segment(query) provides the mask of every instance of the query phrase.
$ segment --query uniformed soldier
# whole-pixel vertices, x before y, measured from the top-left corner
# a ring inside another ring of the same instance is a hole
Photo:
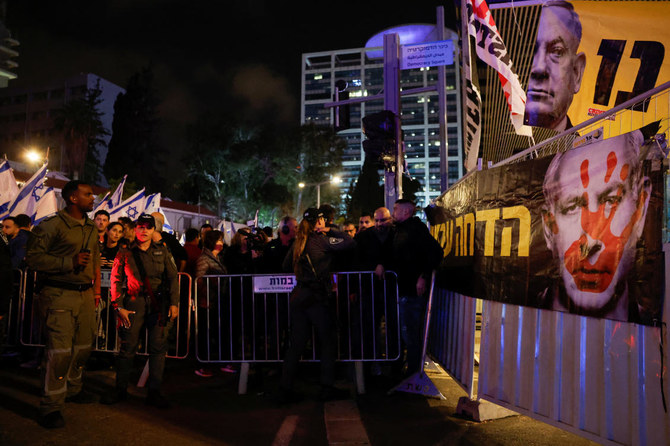
[[[116,310],[121,326],[119,332],[121,342],[117,365],[116,386],[114,391],[100,401],[105,404],[114,404],[127,399],[127,389],[129,378],[141,331],[145,324],[149,332],[149,370],[148,391],[146,403],[158,408],[168,408],[170,403],[160,393],[168,344],[168,335],[178,314],[179,292],[176,267],[173,259],[165,245],[151,241],[155,230],[155,219],[150,215],[143,214],[136,220],[135,239],[128,247],[123,247],[119,250],[112,269],[111,284],[112,305]]]
[[[100,296],[99,252],[96,227],[86,214],[93,209],[94,198],[91,186],[76,180],[66,184],[62,190],[62,196],[66,203],[66,207],[34,228],[27,246],[26,261],[29,268],[38,272],[40,292],[39,299],[39,308],[46,337],[46,354],[43,361],[42,374],[43,396],[40,403],[41,425],[47,428],[63,427],[65,423],[61,413],[65,401],[80,403],[90,403],[94,401],[93,395],[82,390],[82,378],[83,368],[90,354],[95,333],[95,305]]]

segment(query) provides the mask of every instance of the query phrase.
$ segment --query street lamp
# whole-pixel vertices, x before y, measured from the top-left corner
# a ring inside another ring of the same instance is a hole
[[[298,185],[301,189],[307,186],[316,186],[317,194],[317,208],[321,207],[320,206],[320,189],[321,185],[328,184],[338,184],[341,182],[341,178],[339,176],[335,175],[328,180],[317,183],[308,183],[300,182]]]

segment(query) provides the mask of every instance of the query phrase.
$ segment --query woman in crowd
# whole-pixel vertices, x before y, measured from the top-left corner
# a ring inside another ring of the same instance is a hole
[[[291,328],[289,347],[284,360],[278,400],[281,404],[297,400],[298,396],[293,389],[293,383],[301,355],[311,334],[311,325],[315,328],[320,344],[321,391],[318,399],[329,400],[344,396],[345,391],[334,387],[335,341],[334,337],[335,331],[329,306],[333,288],[332,277],[330,269],[333,253],[355,248],[355,241],[344,233],[325,225],[323,214],[317,208],[309,208],[305,212],[297,231],[295,240],[284,261],[284,269],[293,271],[296,276],[297,284],[290,296]]]
[[[227,298],[227,280],[212,278],[204,278],[203,276],[227,275],[227,271],[222,262],[221,255],[225,246],[223,232],[216,230],[210,230],[205,233],[203,240],[203,251],[197,260],[195,277],[198,296],[198,315],[201,320],[209,318],[210,324],[200,324],[201,327],[207,327],[208,333],[201,333],[199,337],[199,349],[198,356],[202,359],[221,360],[217,357],[210,358],[210,352],[217,352],[218,338],[214,335],[220,331],[215,329],[219,324],[229,320],[229,318],[220,317],[220,311],[227,311],[228,304],[220,305],[220,300]],[[202,367],[194,372],[201,377],[210,377],[214,375],[209,368]],[[235,372],[230,366],[225,366],[221,370],[227,372]],[[227,328],[222,328],[221,333],[228,333]]]
[[[101,269],[111,269],[113,265],[114,259],[119,249],[119,242],[123,235],[124,228],[120,222],[116,221],[117,222],[112,222],[107,226],[103,241],[103,244],[101,248]]]
[[[119,221],[109,223],[105,231],[102,244],[100,248],[101,266],[103,280],[101,283],[101,290],[102,302],[96,307],[100,314],[98,330],[98,347],[107,350],[113,350],[115,346],[115,339],[114,332],[108,333],[108,327],[113,327],[115,320],[114,316],[109,310],[109,275],[113,266],[114,260],[120,247],[120,241],[123,235],[123,226]]]

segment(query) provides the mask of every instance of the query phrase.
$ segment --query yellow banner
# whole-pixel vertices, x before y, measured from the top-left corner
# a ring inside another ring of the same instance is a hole
[[[568,111],[568,116],[574,125],[585,121],[670,80],[670,28],[667,23],[670,18],[670,2],[660,1],[571,1],[582,24],[582,36],[578,51],[585,53],[586,61],[581,86]],[[668,100],[650,103],[644,109],[618,115],[610,127],[609,136],[619,134],[613,129],[622,128],[621,133],[659,119],[666,119],[670,116]]]

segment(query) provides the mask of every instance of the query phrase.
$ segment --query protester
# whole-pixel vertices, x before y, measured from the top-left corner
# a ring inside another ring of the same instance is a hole
[[[443,251],[440,245],[431,235],[427,227],[418,217],[414,216],[416,207],[414,203],[405,199],[398,199],[394,205],[393,218],[395,223],[391,249],[391,253],[388,265],[398,276],[398,288],[400,296],[399,309],[401,336],[406,352],[406,374],[411,375],[419,370],[423,361],[422,354],[422,345],[425,311],[432,272],[438,265],[442,258]],[[383,274],[385,269],[383,264],[378,266],[376,273]]]
[[[118,222],[112,222],[107,226],[101,247],[100,254],[101,252],[101,268],[111,269],[113,265],[116,255],[120,247],[119,241],[121,240],[123,233],[123,225],[117,221]]]
[[[122,223],[124,230],[122,239],[118,242],[122,246],[129,246],[132,241],[134,240],[135,236],[135,223],[131,218],[122,216],[118,218],[118,222]]]
[[[206,223],[201,226],[200,231],[200,241],[198,247],[202,249],[204,237],[206,232],[209,231],[213,230],[212,224]]]
[[[368,213],[364,213],[360,216],[359,221],[358,232],[361,232],[365,230],[374,226],[374,223],[372,214]]]
[[[353,238],[356,234],[357,233],[357,229],[353,222],[349,221],[345,221],[343,225],[343,232],[344,232],[348,235]]]
[[[74,180],[63,186],[62,194],[66,207],[34,228],[27,248],[26,261],[31,269],[42,274],[39,304],[46,336],[46,364],[43,375],[43,394],[40,404],[40,424],[47,428],[63,427],[65,423],[61,412],[66,401],[78,403],[92,403],[94,399],[92,395],[82,390],[83,368],[90,354],[95,330],[95,299],[100,299],[100,262],[96,228],[86,214],[93,209],[94,197],[91,187],[86,183]]]
[[[143,214],[136,220],[135,240],[130,246],[120,249],[113,267],[111,279],[112,306],[116,311],[120,322],[119,335],[121,343],[117,363],[115,390],[107,395],[100,401],[104,404],[115,404],[128,398],[127,390],[134,358],[139,342],[139,337],[144,327],[148,329],[149,374],[146,404],[162,409],[170,407],[170,404],[160,391],[162,385],[169,334],[178,315],[179,291],[176,266],[167,248],[162,243],[152,242],[156,224],[154,216]]]
[[[199,321],[205,321],[209,316],[211,320],[209,324],[200,324],[204,327],[218,327],[229,319],[219,316],[219,310],[225,311],[229,305],[220,306],[220,300],[226,297],[227,291],[227,281],[223,283],[217,279],[202,278],[203,276],[218,275],[226,275],[227,271],[221,260],[221,253],[224,247],[223,232],[216,230],[206,231],[201,255],[198,257],[195,275],[198,302]],[[209,358],[209,351],[217,351],[218,337],[203,330],[199,337],[199,358]],[[205,366],[195,371],[196,375],[207,378],[213,376],[213,371]],[[231,372],[235,371],[231,366],[223,366],[222,371]],[[227,327],[221,327],[223,333],[228,333]]]
[[[156,222],[156,228],[153,234],[153,242],[161,242],[165,244],[172,256],[179,272],[184,272],[187,261],[187,252],[174,235],[163,230],[165,218],[160,212],[154,212],[150,215],[153,216]]]
[[[286,216],[281,219],[277,237],[266,244],[263,255],[264,261],[264,266],[263,271],[266,273],[279,273],[283,271],[282,267],[283,261],[289,249],[295,238],[295,234],[297,226],[297,220],[291,216]]]
[[[196,266],[198,259],[202,253],[202,248],[199,247],[200,241],[200,234],[198,230],[194,228],[188,228],[185,232],[185,241],[184,246],[187,256],[186,265],[184,271],[192,277],[196,277]]]
[[[311,334],[311,326],[313,326],[319,339],[321,371],[320,379],[321,385],[319,399],[328,400],[345,396],[345,391],[334,387],[334,365],[336,356],[334,338],[335,331],[332,322],[333,316],[329,307],[333,287],[330,266],[333,253],[353,249],[356,243],[345,234],[326,226],[321,210],[309,207],[305,212],[296,234],[296,238],[284,261],[284,270],[295,272],[297,283],[290,297],[291,323],[291,330],[289,347],[284,360],[279,392],[277,399],[279,403],[286,403],[298,400],[300,396],[292,389],[301,354]]]
[[[263,268],[262,261],[262,257],[265,246],[266,237],[262,231],[255,232],[247,228],[242,228],[236,232],[231,241],[231,245],[224,253],[224,263],[229,274],[252,274],[260,272]]]
[[[101,244],[103,243],[105,234],[106,234],[106,229],[110,222],[110,214],[105,210],[99,210],[95,212],[93,220],[98,232],[98,239]]]

